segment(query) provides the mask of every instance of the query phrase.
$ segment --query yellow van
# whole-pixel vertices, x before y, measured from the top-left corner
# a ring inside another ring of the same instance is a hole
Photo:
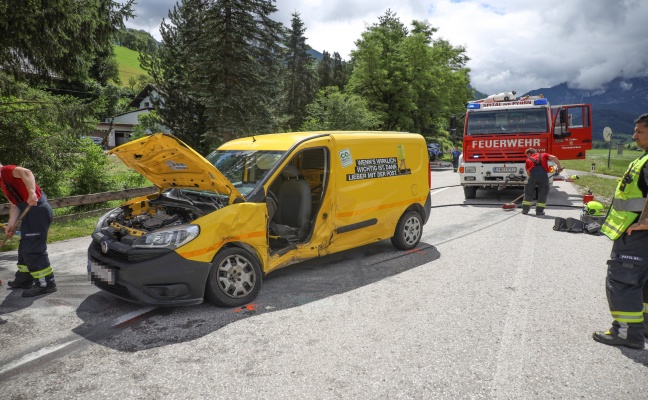
[[[100,217],[88,253],[88,273],[96,286],[124,300],[154,305],[187,305],[201,303],[205,297],[216,305],[228,307],[242,306],[253,300],[261,288],[263,276],[277,269],[294,263],[390,238],[396,248],[407,250],[417,246],[430,213],[430,170],[425,140],[418,134],[391,132],[304,132],[253,136],[227,142],[205,158],[172,135],[159,133],[124,144],[108,152],[117,156],[129,167],[144,175],[159,189],[159,193],[131,200]]]

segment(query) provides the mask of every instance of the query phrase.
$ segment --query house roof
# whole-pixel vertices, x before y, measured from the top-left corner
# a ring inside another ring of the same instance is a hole
[[[148,96],[150,95],[151,91],[153,91],[155,88],[153,84],[150,83],[145,86],[145,88],[141,90],[139,94],[130,102],[128,106],[131,107],[135,107],[139,108],[139,104]]]

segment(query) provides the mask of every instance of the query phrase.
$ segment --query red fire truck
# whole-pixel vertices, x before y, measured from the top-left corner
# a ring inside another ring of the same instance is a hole
[[[516,98],[513,91],[489,96],[485,99],[469,102],[466,110],[463,138],[463,153],[459,161],[460,183],[464,187],[465,199],[474,199],[478,189],[490,189],[517,186],[522,187],[528,179],[525,168],[525,149],[532,148],[558,156],[559,160],[584,159],[587,150],[592,148],[592,109],[590,104],[579,104],[551,106],[548,100],[541,95]],[[451,119],[451,131],[456,132],[456,119],[453,115]],[[552,183],[554,174],[552,170],[549,174]]]

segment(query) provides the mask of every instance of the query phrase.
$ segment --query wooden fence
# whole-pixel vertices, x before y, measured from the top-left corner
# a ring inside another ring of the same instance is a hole
[[[149,187],[110,192],[106,192],[55,199],[47,199],[53,209],[57,208],[99,203],[116,200],[126,200],[150,194],[157,192],[157,188],[153,186]],[[110,209],[103,209],[80,213],[55,217],[55,221],[60,222],[67,220],[76,219],[102,214]],[[9,215],[10,203],[0,204],[0,216]]]

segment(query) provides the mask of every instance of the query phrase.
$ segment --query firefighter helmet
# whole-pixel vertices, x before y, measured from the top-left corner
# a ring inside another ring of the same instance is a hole
[[[600,202],[596,201],[589,201],[585,206],[585,211],[588,215],[595,216],[602,216],[603,214],[604,207]]]

